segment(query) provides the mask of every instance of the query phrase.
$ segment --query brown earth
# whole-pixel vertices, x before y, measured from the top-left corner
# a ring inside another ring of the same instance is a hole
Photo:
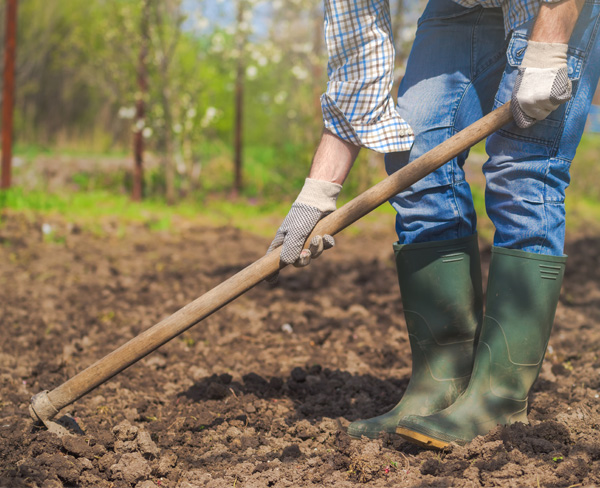
[[[399,400],[410,378],[410,355],[391,254],[392,226],[362,228],[362,232],[339,237],[337,248],[306,270],[284,270],[278,288],[258,287],[67,408],[86,433],[61,439],[32,424],[26,409],[32,394],[56,387],[77,372],[261,256],[269,241],[228,227],[208,228],[182,223],[169,233],[158,233],[140,225],[123,227],[107,221],[103,233],[92,233],[57,219],[4,213],[0,227],[0,487],[207,487],[404,486],[418,487],[483,486],[600,486],[599,393],[600,237],[571,238],[567,248],[570,259],[549,352],[531,397],[530,424],[500,428],[468,445],[441,454],[422,450],[391,436],[375,441],[348,439],[344,429],[350,421],[383,413]],[[489,246],[482,243],[484,275],[489,261]],[[42,223],[50,224],[53,232],[43,237]]]

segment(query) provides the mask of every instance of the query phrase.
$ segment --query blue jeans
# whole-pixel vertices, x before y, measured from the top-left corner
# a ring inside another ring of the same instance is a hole
[[[565,227],[564,193],[570,181],[569,168],[580,140],[600,73],[600,0],[587,0],[569,44],[568,59],[569,75],[573,84],[573,98],[530,129],[520,129],[513,122],[487,139],[486,150],[489,157],[483,168],[486,179],[486,210],[496,229],[493,245],[541,254],[563,255]],[[506,39],[501,9],[465,8],[449,0],[430,0],[419,22],[416,37],[399,90],[398,111],[416,132],[416,140],[411,152],[386,154],[386,171],[391,174],[510,99],[513,87],[533,22],[522,25]],[[470,189],[463,170],[467,151],[389,201],[397,211],[396,228],[400,244],[416,243],[464,237],[476,232],[476,218]]]

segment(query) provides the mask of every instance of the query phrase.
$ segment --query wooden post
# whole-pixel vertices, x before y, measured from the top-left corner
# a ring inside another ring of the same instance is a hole
[[[132,197],[133,201],[141,201],[143,197],[143,153],[144,147],[143,134],[145,114],[145,100],[148,89],[146,62],[149,42],[149,14],[150,0],[145,0],[142,10],[141,23],[141,45],[138,60],[137,78],[138,94],[136,102],[135,129],[133,137],[134,163]]]
[[[8,189],[11,185],[11,172],[13,124],[14,88],[15,66],[16,46],[17,16],[17,0],[7,0],[6,5],[6,28],[4,66],[3,100],[2,115],[2,172],[0,182],[1,189]]]

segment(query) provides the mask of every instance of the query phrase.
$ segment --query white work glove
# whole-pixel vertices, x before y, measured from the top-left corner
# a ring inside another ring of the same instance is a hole
[[[322,180],[307,178],[301,191],[279,229],[266,254],[281,246],[280,261],[286,264],[293,264],[297,267],[302,267],[308,265],[312,259],[319,257],[323,251],[334,246],[335,242],[332,236],[328,235],[313,237],[308,249],[303,249],[304,243],[320,219],[336,209],[336,201],[342,186],[338,184]],[[269,282],[274,283],[277,279],[277,273],[268,278]]]
[[[516,124],[521,128],[528,128],[538,121],[546,118],[549,114],[571,98],[571,82],[568,77],[567,56],[568,44],[528,41],[528,43],[513,90],[512,97],[511,110]]]

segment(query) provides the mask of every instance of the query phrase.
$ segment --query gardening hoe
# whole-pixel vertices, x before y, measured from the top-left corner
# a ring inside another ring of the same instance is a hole
[[[31,398],[30,414],[34,421],[44,423],[49,430],[60,435],[70,432],[52,420],[63,407],[67,406],[197,323],[244,293],[285,266],[280,261],[280,251],[276,249],[255,262],[173,314],[142,333],[51,391],[42,391]],[[318,223],[308,241],[315,235],[336,234],[444,164],[511,121],[510,101],[508,102],[377,184],[323,219]]]

